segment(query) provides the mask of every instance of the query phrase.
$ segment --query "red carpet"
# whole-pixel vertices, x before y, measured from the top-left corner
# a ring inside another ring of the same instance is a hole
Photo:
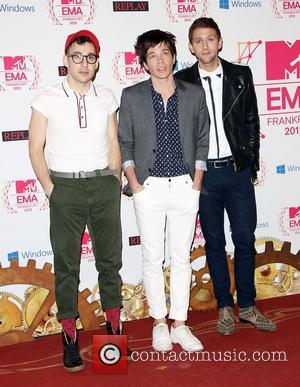
[[[80,345],[82,354],[85,361],[85,367],[83,371],[71,374],[64,371],[61,365],[61,339],[60,335],[38,339],[32,343],[27,343],[11,346],[1,347],[0,368],[0,387],[71,386],[86,386],[90,387],[103,385],[110,386],[174,386],[237,387],[244,386],[267,387],[294,387],[299,386],[300,380],[299,356],[300,346],[299,334],[300,330],[300,295],[265,300],[257,302],[259,309],[278,324],[278,330],[272,333],[259,332],[252,327],[238,323],[236,333],[232,336],[223,337],[215,334],[215,323],[216,311],[206,312],[191,312],[188,323],[203,343],[207,352],[198,357],[198,361],[174,361],[175,352],[179,357],[180,349],[178,345],[174,346],[171,359],[167,361],[131,361],[128,367],[128,375],[92,375],[92,335],[101,333],[98,331],[80,332]],[[131,349],[139,351],[152,351],[150,339],[152,320],[147,319],[123,324],[128,335]],[[143,359],[150,354],[143,352]]]

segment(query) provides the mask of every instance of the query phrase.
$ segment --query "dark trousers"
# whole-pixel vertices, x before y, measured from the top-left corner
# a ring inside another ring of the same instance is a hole
[[[226,244],[224,230],[224,212],[226,209],[230,223],[232,238],[235,247],[234,256],[234,265],[236,286],[238,303],[240,307],[246,307],[254,305],[254,301],[256,294],[254,283],[255,258],[254,235],[257,220],[254,188],[251,182],[250,170],[246,169],[240,172],[234,172],[233,165],[220,168],[216,168],[208,163],[208,169],[204,176],[203,186],[200,198],[200,218],[203,234],[206,242],[205,246],[208,265],[211,277],[213,282],[215,295],[219,308],[227,306],[233,306],[234,302],[230,290],[230,281],[225,249]]]
[[[120,213],[120,183],[115,176],[110,175],[85,179],[75,179],[52,177],[54,188],[50,198],[50,235],[54,258],[54,264],[56,299],[58,311],[57,319],[78,317],[77,298],[78,291],[82,236],[87,225],[91,236],[98,275],[101,303],[104,309],[121,306],[121,279],[119,272],[121,265],[121,253],[122,247]]]

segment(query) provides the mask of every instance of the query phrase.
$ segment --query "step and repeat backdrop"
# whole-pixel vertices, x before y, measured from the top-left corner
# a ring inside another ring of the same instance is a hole
[[[136,37],[147,30],[157,28],[170,31],[177,36],[178,58],[175,71],[191,65],[196,61],[188,49],[188,29],[193,20],[202,16],[212,16],[220,26],[224,41],[221,56],[230,61],[249,65],[253,71],[261,122],[261,169],[256,192],[258,211],[257,239],[256,248],[263,258],[266,241],[272,241],[273,245],[268,244],[268,254],[274,254],[274,263],[257,272],[256,280],[259,298],[300,292],[299,272],[288,263],[299,262],[300,228],[300,40],[300,2],[280,0],[162,0],[136,1],[86,0],[0,0],[0,23],[2,32],[0,36],[0,129],[1,133],[0,152],[0,236],[0,272],[6,270],[0,282],[0,336],[16,328],[27,329],[47,297],[47,289],[38,287],[39,282],[34,280],[44,273],[48,276],[53,259],[49,236],[49,209],[48,202],[32,170],[28,155],[28,126],[31,112],[30,103],[41,88],[61,82],[66,74],[62,62],[64,45],[67,35],[80,29],[89,29],[99,37],[101,47],[100,68],[95,83],[105,84],[113,90],[118,100],[123,88],[149,77],[139,65],[133,47]],[[123,319],[141,318],[147,316],[147,305],[141,278],[141,253],[132,200],[122,194],[123,256],[122,274],[124,302]],[[82,241],[80,290],[89,289],[85,296],[89,304],[100,299],[90,236],[87,228]],[[204,241],[199,220],[196,226],[194,246],[199,252],[193,263],[195,273],[205,266]],[[46,317],[34,334],[53,333],[57,327],[55,316],[55,305],[50,305]],[[231,257],[234,251],[230,236],[230,226],[226,219],[227,251]],[[166,290],[168,295],[168,254],[166,254]]]

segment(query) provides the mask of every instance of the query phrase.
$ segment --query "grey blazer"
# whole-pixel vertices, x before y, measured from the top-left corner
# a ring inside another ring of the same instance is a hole
[[[153,168],[156,157],[157,144],[155,119],[151,91],[151,80],[149,79],[134,85],[123,89],[121,100],[119,115],[119,137],[123,164],[129,161],[133,161],[135,166],[135,170],[139,183],[142,184],[150,174]],[[197,160],[205,162],[208,154],[209,138],[209,117],[205,99],[205,93],[203,87],[175,79],[178,93],[178,113],[180,137],[185,167],[192,178],[194,177],[195,167],[195,163]]]

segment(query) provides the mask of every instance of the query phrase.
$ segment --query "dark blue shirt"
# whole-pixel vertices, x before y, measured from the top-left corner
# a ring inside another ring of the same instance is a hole
[[[180,139],[178,116],[178,94],[176,89],[173,95],[168,99],[166,111],[165,113],[163,100],[160,94],[155,91],[152,86],[152,100],[155,114],[156,132],[157,140],[156,159],[151,175],[157,177],[173,177],[187,174],[183,161],[183,157]]]

